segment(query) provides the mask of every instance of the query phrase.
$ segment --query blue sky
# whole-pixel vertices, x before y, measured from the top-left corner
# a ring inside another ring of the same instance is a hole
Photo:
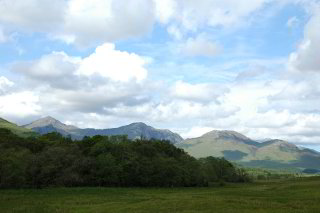
[[[287,140],[296,144],[320,150],[320,101],[320,59],[317,53],[320,47],[320,2],[316,0],[230,0],[226,1],[210,0],[131,0],[127,1],[101,0],[88,1],[80,0],[57,0],[53,2],[48,0],[0,0],[0,116],[19,124],[24,124],[44,116],[50,115],[66,123],[84,127],[106,128],[119,126],[132,122],[141,121],[159,128],[166,128],[178,132],[185,138],[198,136],[213,129],[228,129],[237,131],[256,139],[275,138]]]

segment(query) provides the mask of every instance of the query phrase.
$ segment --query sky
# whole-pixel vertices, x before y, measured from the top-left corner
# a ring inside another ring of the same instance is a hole
[[[157,128],[166,128],[178,133],[184,138],[197,137],[211,130],[235,130],[254,139],[276,138],[289,141],[297,145],[320,150],[320,1],[316,0],[123,0],[0,0],[0,117],[21,125],[49,115],[67,124],[75,125],[79,127],[104,128],[116,127],[134,122],[144,122]]]

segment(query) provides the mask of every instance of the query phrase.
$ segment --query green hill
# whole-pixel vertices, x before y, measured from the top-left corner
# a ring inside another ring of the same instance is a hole
[[[295,145],[286,141],[280,140],[270,140],[260,143],[234,131],[219,131],[215,130],[196,138],[187,139],[177,145],[182,148],[191,155],[197,158],[210,156],[219,157],[223,157],[229,160],[248,167],[255,167],[279,169],[285,168],[314,169],[320,169],[320,153],[310,149],[299,148]]]
[[[37,133],[29,129],[28,129],[21,127],[2,118],[0,118],[0,128],[3,128],[8,129],[13,132],[13,133],[22,137],[26,137],[39,135]]]

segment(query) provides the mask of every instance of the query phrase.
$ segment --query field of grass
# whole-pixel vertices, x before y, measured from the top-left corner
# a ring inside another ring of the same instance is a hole
[[[320,177],[312,177],[293,180],[282,180],[275,182],[263,182],[248,184],[229,184],[224,187],[194,188],[102,188],[64,188],[42,189],[37,190],[33,189],[15,190],[0,190],[0,213],[13,212],[28,212],[32,213],[43,212],[75,212],[79,213],[86,212],[123,212],[121,213],[136,212],[150,213],[159,212],[167,213],[174,212],[188,213],[197,212],[232,213],[238,212],[243,213],[320,213]]]

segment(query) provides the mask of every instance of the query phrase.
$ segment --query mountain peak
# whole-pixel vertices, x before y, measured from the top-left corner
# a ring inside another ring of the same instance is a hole
[[[58,122],[61,123],[60,121],[50,116],[45,116],[47,117],[44,117],[38,120],[39,121],[50,123],[50,124]]]
[[[37,127],[42,126],[46,126],[51,124],[52,125],[59,123],[62,124],[61,122],[54,118],[50,116],[46,116],[34,121],[31,123],[25,126],[29,126],[30,125],[34,126],[36,125]]]
[[[259,145],[259,143],[249,138],[242,134],[235,131],[229,130],[214,130],[204,134],[204,135],[198,138],[199,140],[212,141],[232,141],[238,143],[243,144],[243,143],[248,145],[257,146]]]
[[[129,126],[135,126],[144,127],[148,126],[148,125],[142,122],[135,122],[128,125]]]
[[[206,137],[219,138],[223,137],[224,138],[235,138],[243,140],[251,140],[251,139],[242,134],[235,131],[229,130],[214,130],[204,134],[202,137]]]
[[[41,119],[43,119],[56,120],[58,120],[50,116],[46,116]]]
[[[125,126],[117,128],[122,130],[120,131],[128,134],[129,138],[134,138],[139,137],[143,135],[145,138],[149,139],[154,138],[164,140],[168,140],[172,142],[173,143],[179,143],[184,140],[181,136],[176,133],[171,132],[170,130],[164,129],[158,129],[148,125],[142,122],[135,122]]]
[[[58,120],[50,116],[46,116],[46,117],[41,118],[29,124],[23,126],[23,127],[31,129],[34,128],[36,128],[48,126],[50,125],[56,128],[65,129],[77,129],[77,127],[69,125],[64,124]]]
[[[299,149],[295,144],[291,143],[288,142],[283,140],[278,139],[275,139],[261,143],[261,146],[278,146],[282,148],[294,150],[299,150]]]

